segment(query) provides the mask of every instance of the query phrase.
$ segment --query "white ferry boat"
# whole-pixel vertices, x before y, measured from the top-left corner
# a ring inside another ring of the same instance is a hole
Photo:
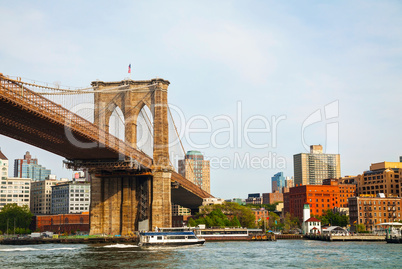
[[[197,245],[201,245],[205,243],[205,239],[200,239],[195,235],[193,231],[183,228],[178,229],[172,228],[162,228],[155,231],[140,232],[140,239],[139,246],[174,246]]]

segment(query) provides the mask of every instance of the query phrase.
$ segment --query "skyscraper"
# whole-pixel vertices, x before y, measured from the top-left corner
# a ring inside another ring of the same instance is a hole
[[[195,184],[199,186],[204,190],[210,194],[210,162],[204,159],[203,155],[198,151],[188,151],[186,155],[184,160],[179,160],[179,173],[186,178]]]
[[[272,193],[276,191],[280,191],[278,192],[282,193],[282,188],[286,186],[285,179],[284,175],[283,177],[283,172],[278,172],[272,177],[271,178]]]
[[[340,154],[323,154],[321,145],[311,145],[310,148],[310,153],[301,153],[294,155],[294,185],[321,185],[323,179],[332,178],[339,178],[341,174],[340,171]]]
[[[16,159],[14,162],[14,177],[26,178],[30,178],[33,180],[46,180],[51,173],[51,170],[46,168],[41,165],[38,164],[38,159],[34,158],[32,158],[29,152],[26,152],[25,156],[24,154],[24,159]]]

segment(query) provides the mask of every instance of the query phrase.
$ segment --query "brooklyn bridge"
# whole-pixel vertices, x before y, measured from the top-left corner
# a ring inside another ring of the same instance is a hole
[[[157,227],[170,227],[172,223],[172,203],[189,208],[194,212],[201,204],[203,198],[211,197],[211,195],[176,172],[169,158],[169,117],[172,117],[168,104],[168,91],[169,81],[160,78],[137,81],[129,79],[113,82],[93,81],[90,88],[69,90],[26,82],[19,78],[11,78],[0,73],[0,134],[35,146],[63,157],[66,166],[74,170],[85,169],[90,173],[91,183],[90,234],[117,234],[126,235],[139,230],[148,230]],[[93,122],[73,112],[57,102],[50,100],[50,95],[78,95],[81,94],[93,94]],[[152,131],[152,158],[137,147],[138,118],[144,107],[148,107],[153,117]],[[110,133],[110,118],[116,107],[120,108],[124,118],[124,139],[120,139]]]

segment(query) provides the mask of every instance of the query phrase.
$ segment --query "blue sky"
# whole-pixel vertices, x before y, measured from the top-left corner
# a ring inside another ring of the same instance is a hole
[[[356,175],[368,169],[371,163],[383,161],[397,161],[402,153],[402,123],[401,119],[402,79],[402,2],[396,1],[105,1],[1,1],[0,6],[0,26],[2,30],[2,41],[0,45],[0,72],[8,75],[76,87],[86,87],[94,80],[115,81],[128,77],[127,66],[131,62],[134,80],[161,77],[170,81],[169,102],[183,112],[187,121],[194,119],[189,128],[207,128],[205,121],[196,118],[208,119],[211,128],[203,133],[193,134],[183,141],[186,150],[196,149],[195,145],[210,143],[209,147],[200,149],[207,158],[230,163],[211,169],[211,193],[222,198],[245,197],[249,193],[270,191],[270,177],[282,170],[286,176],[293,176],[293,154],[306,152],[302,140],[302,125],[315,111],[321,111],[322,120],[307,126],[304,131],[305,144],[319,144],[341,154],[341,175]],[[21,158],[27,149],[40,159],[40,163],[48,168],[59,177],[70,177],[71,172],[62,168],[62,158],[0,135],[0,147],[9,159]],[[248,155],[250,159],[272,161],[268,168],[238,167],[238,159],[244,160]],[[247,139],[254,144],[270,144],[258,149],[242,138],[239,143],[238,130],[244,130],[247,119],[251,128],[260,128],[261,133],[251,133]],[[328,104],[336,104],[338,114],[329,119],[324,112]],[[228,127],[227,118],[233,119],[235,133],[232,138],[228,132],[214,133]],[[236,142],[222,148],[211,145],[211,139],[221,145],[231,141]],[[275,135],[272,130],[273,117],[283,119],[277,124]],[[284,161],[284,165],[273,164],[274,160]],[[327,126],[337,126],[339,132],[335,132]],[[237,120],[240,106],[242,121]]]

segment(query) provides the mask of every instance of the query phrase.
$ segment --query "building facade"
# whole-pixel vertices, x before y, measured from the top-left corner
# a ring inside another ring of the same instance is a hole
[[[0,211],[5,205],[14,203],[19,206],[23,206],[25,205],[30,206],[30,199],[31,179],[27,178],[9,178],[5,179],[0,179]]]
[[[51,214],[66,214],[88,212],[90,208],[90,183],[86,182],[78,182],[70,181],[68,182],[59,183],[51,187],[52,191],[51,198],[52,196]]]
[[[34,181],[31,184],[31,195],[30,208],[32,213],[36,215],[50,215],[52,211],[51,212],[52,198],[52,187],[61,182],[54,179]]]
[[[311,215],[317,216],[321,216],[325,211],[337,208],[348,208],[348,198],[355,196],[356,186],[353,184],[339,184],[337,180],[333,179],[325,182],[329,185],[304,185],[291,188],[289,192],[284,194],[284,211],[288,212],[299,219],[302,224],[303,218],[303,209],[305,204],[309,204],[310,211]]]
[[[288,175],[285,179],[285,187],[289,188],[294,187],[294,181],[293,177],[288,177]]]
[[[188,151],[186,155],[184,160],[179,160],[179,173],[186,178],[195,184],[199,186],[204,190],[210,194],[210,163],[208,160],[204,160],[204,156],[198,151]]]
[[[267,224],[267,222],[269,218],[269,211],[263,208],[259,208],[261,209],[252,209],[253,212],[255,216],[255,225],[257,226],[260,221],[265,221]]]
[[[401,210],[402,198],[398,197],[389,198],[385,197],[380,197],[381,195],[376,196],[378,197],[353,197],[349,198],[349,216],[351,228],[351,231],[356,231],[356,224],[363,224],[368,231],[372,231],[376,230],[376,224],[382,223],[393,222],[398,222],[402,220],[401,216],[402,212]]]
[[[277,191],[280,192],[282,192],[282,188],[287,186],[286,185],[285,177],[283,176],[283,172],[278,172],[272,177],[271,178],[271,192],[273,193]]]
[[[280,191],[276,191],[272,193],[264,193],[262,194],[263,202],[261,203],[266,204],[273,204],[277,202],[283,202],[283,193],[279,192]]]
[[[262,204],[262,200],[263,201],[261,196],[260,193],[251,193],[253,194],[248,194],[248,198],[245,200],[246,204]]]
[[[175,204],[173,204],[172,207],[172,216],[187,216],[191,215],[191,210],[188,208]]]
[[[51,170],[46,168],[41,165],[38,164],[38,159],[32,157],[29,152],[26,152],[25,156],[24,154],[24,159],[16,159],[14,162],[14,177],[26,178],[30,178],[33,180],[43,180],[48,179],[49,175],[51,174]]]
[[[376,196],[375,195],[379,193],[384,193],[386,197],[400,197],[402,193],[402,185],[401,181],[402,173],[402,162],[382,162],[380,163],[376,163],[371,165],[369,171],[365,171],[362,175],[358,175],[356,178],[357,184],[357,194],[360,195],[367,194]]]
[[[202,206],[213,205],[219,204],[223,204],[225,201],[224,199],[218,198],[203,198]]]
[[[303,153],[297,154],[293,156],[294,162],[294,182],[295,186],[306,185],[321,185],[323,179],[330,178],[339,178],[341,173],[340,166],[340,154],[323,154],[321,145],[311,145],[310,148],[310,153]]]
[[[8,158],[0,151],[0,180],[3,179],[7,179],[8,177],[8,166],[9,168]]]
[[[1,175],[0,180],[0,211],[5,205],[14,203],[19,206],[23,206],[25,205],[30,206],[30,202],[31,178],[12,178],[8,177],[9,162],[6,156],[0,151],[0,171]]]
[[[50,231],[56,233],[74,233],[78,232],[88,234],[90,226],[89,223],[89,216],[88,212],[83,214],[66,214],[54,215],[34,216],[30,229],[33,231],[38,230],[41,232]]]

